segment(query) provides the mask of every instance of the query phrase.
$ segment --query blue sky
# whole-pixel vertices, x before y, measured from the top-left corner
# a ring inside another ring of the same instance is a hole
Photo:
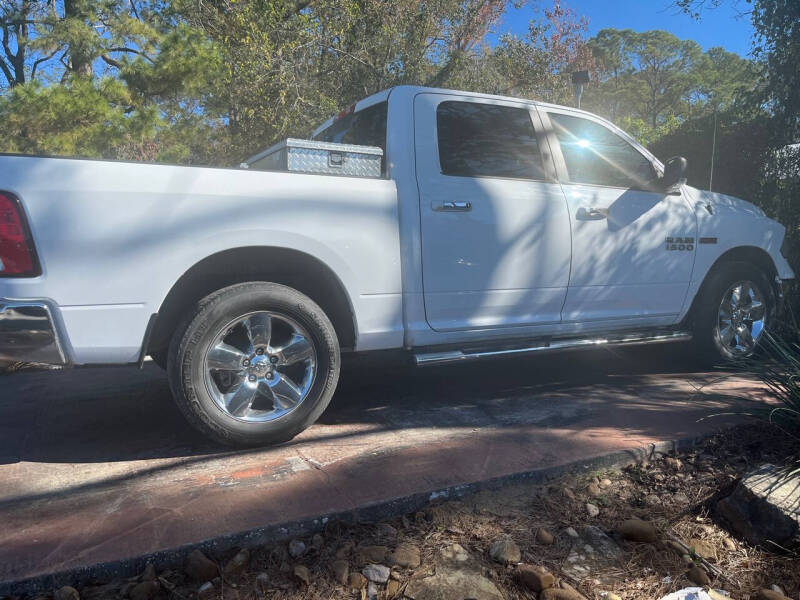
[[[726,2],[716,9],[704,11],[699,22],[677,10],[670,0],[562,0],[562,5],[573,9],[577,14],[586,16],[589,20],[589,36],[594,35],[598,31],[605,28],[632,29],[638,31],[660,29],[668,31],[682,39],[693,39],[705,49],[721,45],[727,50],[747,57],[750,51],[753,29],[748,16],[737,16],[747,9],[747,2],[734,0]],[[526,32],[529,20],[537,15],[533,7],[527,6],[520,9],[509,9],[498,29],[500,33],[508,31],[521,35]],[[550,0],[542,0],[539,6],[550,6]]]

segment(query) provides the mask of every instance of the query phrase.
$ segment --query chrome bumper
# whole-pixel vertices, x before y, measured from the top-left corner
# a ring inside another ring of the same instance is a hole
[[[22,362],[55,365],[64,365],[68,362],[62,347],[50,309],[46,304],[40,302],[12,301],[0,299],[0,361]]]

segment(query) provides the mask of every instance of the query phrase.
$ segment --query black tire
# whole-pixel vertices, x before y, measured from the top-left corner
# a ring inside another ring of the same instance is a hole
[[[693,322],[694,343],[701,361],[708,364],[716,364],[746,357],[752,355],[757,347],[748,352],[738,353],[724,344],[718,334],[719,309],[724,296],[736,282],[749,281],[756,285],[765,305],[765,321],[767,330],[774,321],[776,305],[775,291],[766,273],[761,269],[750,263],[742,262],[728,262],[715,267],[704,283],[695,303]]]
[[[178,407],[192,425],[209,438],[227,445],[252,446],[282,443],[289,440],[314,423],[328,406],[337,385],[340,371],[340,349],[334,328],[327,316],[314,301],[294,289],[278,284],[263,282],[250,282],[227,287],[204,298],[177,328],[169,348],[167,370],[171,389]],[[233,320],[256,311],[268,311],[286,316],[298,323],[307,331],[316,352],[316,373],[308,393],[293,411],[273,421],[251,422],[237,419],[218,406],[207,389],[204,377],[204,360],[208,349],[218,334]]]

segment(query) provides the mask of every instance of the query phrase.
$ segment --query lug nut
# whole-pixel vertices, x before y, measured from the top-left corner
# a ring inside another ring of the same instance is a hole
[[[260,348],[256,350],[257,355],[263,355],[264,353],[264,349],[262,348]]]
[[[255,382],[256,380],[256,376],[254,375],[250,375],[248,379],[249,379],[250,382]]]
[[[250,365],[250,361],[248,359],[244,359],[242,363],[244,367],[248,367]]]
[[[270,380],[272,380],[274,377],[274,373],[270,372],[266,374],[266,378]]]
[[[270,362],[273,364],[277,364],[278,362],[278,357],[276,356],[271,356],[270,358]]]

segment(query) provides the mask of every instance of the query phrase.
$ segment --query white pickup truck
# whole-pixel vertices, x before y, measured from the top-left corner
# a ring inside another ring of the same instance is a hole
[[[611,123],[580,110],[512,98],[403,86],[370,96],[319,127],[314,140],[382,148],[381,176],[361,177],[0,155],[0,359],[69,365],[141,363],[147,355],[166,368],[175,399],[189,421],[210,437],[229,444],[259,444],[286,441],[314,422],[326,408],[338,383],[341,353],[402,349],[424,365],[602,344],[626,344],[690,340],[705,357],[728,358],[750,354],[780,305],[781,281],[795,277],[781,252],[785,228],[745,201],[687,186],[683,158],[664,164]]]

